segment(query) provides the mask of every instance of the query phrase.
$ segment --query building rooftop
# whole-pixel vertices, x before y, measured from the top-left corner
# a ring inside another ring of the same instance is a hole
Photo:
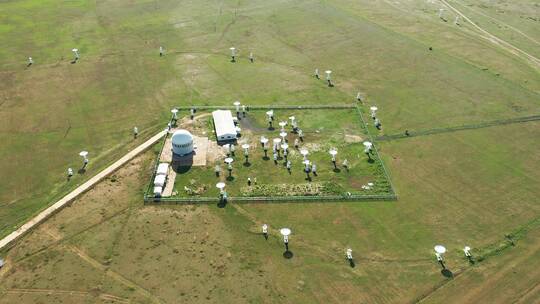
[[[232,139],[236,138],[236,128],[234,123],[232,114],[230,110],[217,110],[212,112],[216,133],[218,140],[228,139]]]

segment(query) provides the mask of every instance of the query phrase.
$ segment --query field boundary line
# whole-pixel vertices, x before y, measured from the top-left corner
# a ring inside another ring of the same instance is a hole
[[[152,146],[167,134],[167,130],[163,130],[129,152],[112,164],[66,195],[52,205],[41,212],[39,214],[5,237],[0,242],[0,250],[6,247],[11,243],[53,215],[75,199],[92,188],[103,179],[111,174],[136,156],[145,151]]]
[[[433,135],[436,134],[453,132],[467,130],[483,128],[512,124],[531,122],[540,120],[540,115],[533,115],[529,116],[519,117],[514,118],[497,120],[482,122],[475,124],[463,125],[451,127],[441,128],[437,128],[420,131],[409,131],[409,135],[401,133],[400,134],[384,135],[376,137],[376,140],[381,141],[388,141],[419,136]]]

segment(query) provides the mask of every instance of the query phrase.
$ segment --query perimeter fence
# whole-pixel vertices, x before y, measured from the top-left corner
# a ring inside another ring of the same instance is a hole
[[[388,181],[389,189],[388,193],[382,194],[354,194],[349,192],[339,195],[310,195],[288,196],[268,196],[264,197],[258,196],[247,196],[229,197],[227,201],[237,203],[263,203],[270,202],[274,203],[279,202],[283,203],[306,202],[327,202],[350,201],[393,201],[397,200],[397,196],[387,170],[375,144],[373,146],[376,159],[380,162],[385,178]],[[159,197],[154,195],[153,190],[153,183],[159,163],[160,156],[164,149],[167,136],[165,136],[162,142],[157,156],[153,166],[152,177],[144,194],[144,203],[150,205],[186,204],[219,203],[221,200],[217,197]],[[355,109],[360,118],[364,134],[368,136],[371,142],[375,143],[373,137],[369,131],[366,124],[360,108],[357,104],[344,104],[340,105],[261,105],[248,107],[248,110],[305,109]],[[200,110],[235,109],[235,106],[184,106],[175,108],[179,110],[189,110],[193,109]],[[170,123],[174,122],[171,116]]]

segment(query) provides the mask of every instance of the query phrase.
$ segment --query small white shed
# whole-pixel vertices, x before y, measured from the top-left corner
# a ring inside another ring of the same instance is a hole
[[[166,179],[166,175],[157,175],[154,180],[154,186],[157,187],[163,187],[165,185]]]
[[[156,173],[156,175],[166,175],[168,174],[169,164],[167,163],[160,163],[158,166]]]

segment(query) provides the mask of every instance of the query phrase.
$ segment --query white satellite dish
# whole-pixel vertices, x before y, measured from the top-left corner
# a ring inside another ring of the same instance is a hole
[[[337,155],[337,153],[338,153],[336,149],[333,149],[328,152],[333,156]]]
[[[179,112],[179,110],[175,108],[173,108],[172,110],[171,108],[171,113],[175,114]]]
[[[286,121],[280,121],[279,124],[279,126],[284,127],[288,124],[287,123]]]
[[[232,104],[236,106],[240,106],[242,104],[238,101],[236,101]]]
[[[77,48],[73,48],[72,51],[73,52],[77,53],[78,51],[78,49]]]
[[[262,141],[260,142],[264,144],[268,143],[269,139],[264,137],[263,138],[262,137],[260,141]]]
[[[434,248],[435,252],[439,254],[444,254],[446,252],[446,248],[444,246],[440,245],[436,245]]]
[[[269,116],[273,116],[273,112],[274,114],[273,110],[270,110],[266,112],[266,115]]]
[[[295,120],[296,119],[295,116],[291,116],[288,118],[292,121],[291,122]]]
[[[244,149],[249,149],[250,145],[246,143],[247,144],[243,144],[242,147]]]
[[[224,161],[225,163],[230,164],[234,161],[234,159],[229,157],[227,158],[225,158]]]
[[[87,156],[89,152],[87,151],[81,151],[79,154],[80,156],[86,158],[86,156]]]
[[[465,246],[464,249],[465,251],[469,251],[472,249],[468,246]]]
[[[217,188],[221,190],[223,190],[225,187],[227,185],[223,182],[218,182],[216,185]]]
[[[274,138],[273,140],[274,144],[280,144],[281,142],[281,138]]]
[[[308,155],[309,153],[310,152],[306,149],[301,149],[300,152],[300,154],[304,156],[304,157]]]
[[[366,148],[371,148],[372,147],[372,143],[368,141],[364,141],[363,144]]]
[[[289,236],[291,234],[291,230],[288,228],[281,228],[280,230],[280,234],[284,236]]]
[[[370,109],[373,113],[374,112],[378,110],[378,107],[374,106],[371,106]]]
[[[283,141],[287,135],[287,132],[280,132],[279,136],[280,135],[281,138],[282,136]]]

